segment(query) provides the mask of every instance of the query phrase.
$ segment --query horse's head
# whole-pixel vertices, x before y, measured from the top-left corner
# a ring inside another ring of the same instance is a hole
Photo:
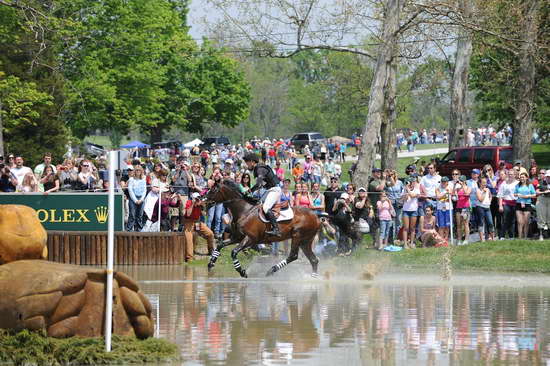
[[[225,180],[218,183],[213,182],[209,182],[210,188],[207,193],[205,197],[207,202],[220,203],[224,202],[238,198],[243,198],[243,196],[240,192],[238,187],[236,183],[230,180]]]

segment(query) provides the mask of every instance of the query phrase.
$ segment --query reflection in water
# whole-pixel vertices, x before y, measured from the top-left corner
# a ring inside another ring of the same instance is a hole
[[[483,364],[495,360],[515,364],[543,364],[550,359],[549,335],[550,319],[549,313],[550,287],[522,287],[510,288],[493,285],[439,284],[435,282],[424,284],[395,280],[370,283],[352,280],[342,281],[264,281],[208,280],[204,271],[185,267],[131,267],[122,269],[139,280],[145,293],[149,295],[159,294],[160,304],[160,336],[179,344],[184,359],[196,364],[299,364],[332,365],[345,362],[349,365],[405,365],[454,364],[466,365]]]

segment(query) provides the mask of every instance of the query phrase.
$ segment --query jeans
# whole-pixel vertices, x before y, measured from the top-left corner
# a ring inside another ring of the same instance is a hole
[[[491,212],[490,208],[486,208],[478,206],[476,206],[475,210],[477,213],[477,218],[478,230],[482,230],[482,226],[483,227],[485,228],[485,232],[489,233],[493,233],[494,231],[494,226]]]
[[[391,237],[390,235],[391,241],[389,241],[393,244],[395,240],[399,240],[399,231],[401,227],[402,223],[402,207],[398,207],[398,205],[394,203],[394,207],[396,215],[393,219],[393,221],[392,230],[390,231],[391,235]]]
[[[222,221],[222,216],[224,211],[223,202],[218,204],[214,205],[209,208],[208,213],[207,225],[215,234],[219,234],[223,233],[223,229],[224,229]]]
[[[506,233],[508,233],[508,237],[512,239],[514,238],[515,226],[515,206],[503,205],[503,224],[501,229],[499,233],[499,238],[504,238]]]
[[[380,220],[380,239],[383,240],[389,237],[389,235],[392,225],[393,221],[391,220]]]
[[[141,231],[143,224],[143,219],[144,203],[137,204],[130,199],[129,201],[129,205],[128,220],[127,224],[126,231]]]

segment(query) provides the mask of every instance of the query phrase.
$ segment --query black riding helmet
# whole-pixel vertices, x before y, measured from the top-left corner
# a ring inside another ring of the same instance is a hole
[[[245,162],[249,161],[253,161],[257,163],[259,162],[259,158],[256,154],[252,153],[246,153],[248,154],[244,155],[243,159]]]

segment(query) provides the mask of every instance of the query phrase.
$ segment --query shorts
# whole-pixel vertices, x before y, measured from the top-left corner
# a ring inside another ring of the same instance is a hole
[[[516,213],[517,211],[526,212],[530,212],[532,211],[532,207],[531,204],[525,204],[523,208],[521,204],[522,203],[517,203],[515,207],[516,209]]]
[[[170,207],[169,210],[169,216],[170,218],[175,217],[179,217],[180,215],[180,211],[179,207]]]
[[[457,208],[455,212],[456,212],[457,215],[462,215],[463,219],[470,221],[471,212],[469,207],[467,208]]]
[[[418,210],[414,211],[403,211],[403,216],[410,217],[417,217],[419,216],[418,211]]]
[[[446,210],[440,210],[436,211],[436,216],[437,226],[440,227],[450,227],[450,211]]]

